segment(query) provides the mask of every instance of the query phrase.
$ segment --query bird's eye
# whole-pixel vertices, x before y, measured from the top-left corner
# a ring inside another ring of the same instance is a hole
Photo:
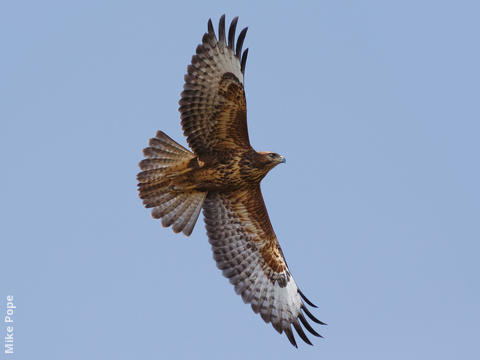
[[[276,154],[275,153],[271,153],[268,155],[272,158],[275,158],[276,156]]]

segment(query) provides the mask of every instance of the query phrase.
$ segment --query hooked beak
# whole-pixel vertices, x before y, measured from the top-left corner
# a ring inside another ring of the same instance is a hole
[[[282,156],[281,155],[281,159],[280,163],[286,163],[286,158]]]

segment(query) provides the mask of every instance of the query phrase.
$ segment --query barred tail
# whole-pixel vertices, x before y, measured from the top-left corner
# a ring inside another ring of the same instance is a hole
[[[173,231],[177,233],[181,231],[186,235],[190,235],[197,220],[206,196],[206,192],[191,190],[183,192],[171,189],[175,179],[174,174],[179,173],[188,169],[188,165],[195,155],[162,132],[158,131],[155,138],[150,139],[149,146],[143,150],[145,158],[139,164],[142,171],[137,175],[139,194],[146,208],[152,208],[152,216],[157,219],[162,219],[162,225],[166,227],[172,226]]]

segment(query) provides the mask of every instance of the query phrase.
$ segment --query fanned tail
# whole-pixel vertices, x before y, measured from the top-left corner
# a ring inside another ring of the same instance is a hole
[[[150,139],[149,146],[143,150],[145,158],[139,164],[142,171],[137,175],[139,194],[146,208],[152,208],[152,216],[157,219],[162,219],[162,225],[166,227],[171,226],[174,232],[183,232],[186,236],[190,235],[197,220],[207,193],[195,190],[179,191],[174,188],[176,178],[189,170],[190,161],[195,158],[194,154],[177,143],[161,131],[158,131],[155,138]]]

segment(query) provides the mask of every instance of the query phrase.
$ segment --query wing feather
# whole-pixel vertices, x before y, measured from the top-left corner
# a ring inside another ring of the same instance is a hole
[[[285,332],[290,342],[296,347],[296,343],[292,330],[292,325],[298,334],[307,344],[311,344],[299,322],[314,336],[320,336],[308,323],[302,312],[315,322],[319,322],[308,310],[302,299],[311,304],[300,291],[291,275],[272,227],[265,207],[259,185],[255,185],[247,189],[238,190],[227,192],[212,192],[207,195],[203,206],[208,237],[213,251],[213,255],[218,267],[234,286],[236,293],[240,295],[245,303],[249,303],[255,313],[259,313],[264,321],[271,324],[280,333]]]
[[[235,17],[232,21],[229,29],[228,38],[228,47],[232,50],[234,49],[235,41],[235,33],[238,20],[238,17]]]
[[[247,29],[243,29],[239,37],[234,51],[235,32],[238,18],[234,18],[229,28],[227,45],[225,22],[225,14],[220,18],[217,39],[211,19],[208,23],[208,32],[204,34],[202,42],[197,48],[185,76],[184,90],[179,101],[183,132],[187,139],[188,144],[197,155],[205,154],[217,149],[250,149],[250,144],[248,134],[246,114],[246,102],[244,90],[244,73],[247,54],[241,52]]]

